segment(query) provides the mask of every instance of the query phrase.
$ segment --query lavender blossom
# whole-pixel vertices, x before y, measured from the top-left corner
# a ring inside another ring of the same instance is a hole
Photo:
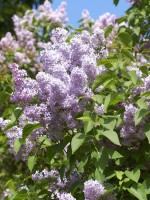
[[[84,191],[83,189],[84,195],[86,200],[98,200],[99,197],[103,195],[104,195],[104,194],[106,191],[101,183],[95,180],[96,181],[92,180],[89,180],[85,182],[84,185]]]
[[[59,200],[77,200],[69,193],[60,193],[62,194],[58,195]]]
[[[30,136],[26,139],[26,143],[20,149],[18,156],[22,155],[25,160],[32,150],[37,147],[36,143],[36,139],[46,134],[49,139],[53,141],[61,140],[66,130],[75,128],[80,130],[81,126],[81,122],[75,119],[83,113],[89,100],[93,94],[91,91],[93,82],[96,76],[107,71],[104,66],[97,67],[97,62],[100,57],[103,57],[103,51],[105,51],[104,44],[105,39],[102,31],[98,28],[91,36],[86,30],[80,33],[71,38],[70,43],[66,42],[67,31],[61,28],[57,29],[52,32],[53,43],[48,43],[42,52],[41,57],[45,71],[37,73],[36,80],[28,79],[26,72],[18,68],[18,65],[15,64],[10,67],[14,80],[14,92],[12,93],[11,100],[16,103],[19,103],[23,109],[23,113],[19,120],[19,128],[23,128],[26,121],[29,123],[40,123],[41,129],[32,132]],[[92,61],[88,59],[92,57]],[[11,148],[14,147],[12,143]],[[96,41],[95,45],[92,44]]]
[[[125,105],[124,120],[124,122],[121,129],[120,133],[123,139],[123,141],[122,143],[126,146],[133,146],[137,144],[139,140],[144,140],[146,136],[145,137],[144,128],[145,121],[143,119],[136,127],[135,125],[134,118],[135,112],[136,114],[137,109],[134,105],[130,104],[129,105]]]
[[[0,117],[0,127],[3,131],[7,125],[8,124],[12,121],[10,120],[4,120],[4,119]]]
[[[59,177],[59,175],[57,171],[53,170],[50,171],[50,172],[45,169],[44,170],[40,172],[38,171],[35,172],[35,174],[32,174],[32,179],[33,181],[37,181],[47,178],[55,179]]]
[[[109,25],[113,25],[114,27],[115,23],[116,17],[115,15],[111,15],[111,14],[107,12],[105,13],[99,17],[100,18],[96,20],[94,26],[94,28],[98,27],[102,29],[103,29],[109,26]]]
[[[94,110],[95,108],[95,112],[99,115],[102,116],[104,113],[104,105],[103,104],[100,106],[99,107],[96,103]]]

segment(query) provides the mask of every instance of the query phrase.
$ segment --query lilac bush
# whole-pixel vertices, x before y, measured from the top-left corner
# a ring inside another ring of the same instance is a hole
[[[66,22],[65,6],[64,2],[54,13],[49,5],[49,1],[45,1],[44,5],[40,6],[38,12],[29,12],[21,19],[14,17],[17,38],[16,43],[11,35],[7,33],[8,43],[6,37],[1,40],[3,51],[17,49],[14,55],[17,62],[9,66],[13,79],[13,91],[9,100],[16,105],[9,121],[6,116],[8,111],[4,114],[4,118],[0,118],[0,128],[7,138],[10,153],[13,154],[18,163],[23,161],[27,163],[28,168],[26,177],[22,179],[22,175],[16,174],[17,183],[12,186],[10,181],[3,188],[3,199],[32,199],[89,200],[115,200],[119,199],[126,200],[148,200],[150,196],[149,158],[150,128],[150,102],[149,53],[138,46],[138,35],[139,29],[132,29],[122,18],[118,19],[113,15],[106,13],[94,21],[86,9],[82,14],[82,23],[79,29],[70,32],[63,28],[49,29],[47,22],[51,21],[53,25],[60,20],[63,27]],[[33,77],[26,70],[22,69],[22,63],[30,64],[22,52],[17,50],[20,46],[42,63],[43,69]],[[34,43],[41,49],[40,59],[36,48],[34,49]],[[1,52],[2,61],[5,60],[5,54]],[[40,24],[36,30],[35,21]],[[140,45],[144,39],[140,36]],[[138,5],[133,4],[132,8],[140,5],[140,1]],[[133,19],[131,15],[126,18]],[[35,34],[40,38],[36,40]]]
[[[30,69],[30,67],[33,72],[41,69],[42,65],[39,59],[39,52],[42,47],[43,49],[44,42],[48,40],[49,40],[51,29],[52,31],[53,27],[65,26],[66,22],[68,21],[67,17],[66,8],[66,2],[62,2],[59,7],[55,10],[52,9],[51,4],[48,0],[46,0],[42,6],[41,4],[37,10],[27,10],[25,14],[22,18],[16,15],[13,16],[14,29],[15,35],[13,35],[10,33],[6,33],[6,36],[1,39],[0,42],[0,66],[1,64],[0,70],[2,71],[7,70],[11,66],[14,61],[22,66],[30,65],[29,69]]]
[[[45,71],[43,72],[39,72],[36,76],[36,80],[26,77],[27,75],[24,70],[20,70],[18,66],[15,63],[10,69],[14,79],[14,86],[15,90],[10,97],[12,101],[19,104],[23,109],[23,114],[19,119],[19,127],[16,127],[17,133],[13,136],[13,140],[9,133],[13,128],[5,132],[11,144],[13,144],[14,140],[22,137],[21,133],[26,122],[34,124],[36,123],[40,123],[42,127],[31,134],[29,138],[26,139],[26,143],[24,147],[27,154],[34,148],[33,142],[40,136],[46,134],[49,139],[53,141],[58,141],[63,139],[63,134],[67,131],[65,130],[81,129],[81,122],[76,120],[77,117],[82,115],[88,105],[93,94],[91,89],[94,80],[100,73],[105,73],[104,66],[97,67],[97,60],[107,56],[107,51],[104,46],[105,42],[104,36],[102,31],[97,29],[92,35],[85,31],[71,38],[69,45],[66,41],[68,32],[63,29],[58,28],[52,31],[52,39],[53,43],[48,43],[41,54],[41,58]],[[21,158],[25,159],[24,154],[23,158],[21,151],[25,152],[21,148],[18,154]],[[36,99],[33,105],[32,101],[33,99]],[[97,48],[100,48],[98,54],[97,52]],[[89,63],[89,57],[92,58]],[[98,41],[102,45],[99,46]],[[80,101],[78,97],[82,97]]]

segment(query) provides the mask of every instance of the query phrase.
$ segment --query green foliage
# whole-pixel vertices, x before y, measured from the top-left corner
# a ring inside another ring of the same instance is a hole
[[[116,199],[127,200],[148,200],[150,197],[150,177],[149,172],[150,148],[150,130],[149,117],[150,113],[149,109],[150,91],[144,91],[139,94],[133,92],[136,87],[142,87],[145,83],[145,79],[149,74],[150,68],[148,55],[148,51],[144,52],[145,47],[148,50],[146,39],[149,39],[149,33],[148,26],[150,19],[150,13],[148,9],[149,1],[145,0],[133,4],[124,17],[117,19],[117,23],[128,22],[129,26],[122,25],[117,32],[116,37],[109,48],[109,54],[107,58],[98,60],[98,66],[104,65],[107,71],[96,78],[92,86],[93,96],[89,101],[87,110],[81,115],[77,116],[76,120],[81,122],[81,129],[65,130],[63,134],[63,139],[58,141],[49,139],[47,135],[37,138],[35,150],[30,152],[28,159],[26,160],[26,164],[19,161],[12,160],[10,154],[6,154],[8,147],[3,133],[18,123],[19,118],[22,114],[22,110],[14,105],[8,106],[11,90],[8,86],[2,85],[2,90],[0,93],[0,103],[8,108],[3,107],[2,113],[4,118],[9,118],[11,121],[1,133],[0,138],[0,152],[3,157],[0,160],[0,164],[4,165],[0,174],[1,181],[0,186],[2,192],[8,188],[11,190],[11,196],[4,198],[9,200],[28,199],[34,200],[41,199],[46,200],[50,198],[49,184],[53,184],[54,178],[45,178],[34,183],[30,176],[38,170],[42,171],[43,169],[59,171],[60,179],[68,178],[72,171],[77,171],[81,178],[71,185],[68,192],[72,194],[76,199],[83,200],[84,198],[83,190],[85,181],[93,179],[101,182],[107,191],[101,199],[109,198],[111,195],[115,195]],[[133,138],[137,133],[133,131],[132,137],[125,138],[121,133],[121,129],[125,122],[125,106],[130,104],[136,107],[136,111],[128,122],[127,127],[133,120],[133,127],[137,132],[139,128],[144,134],[144,138]],[[37,123],[33,124],[26,122],[26,126],[22,127],[23,133],[22,138],[19,138],[14,141],[14,149],[15,153],[19,153],[26,140],[37,130],[41,128],[41,124]],[[147,64],[139,64],[137,54],[140,53],[147,59]],[[95,105],[104,106],[104,112],[100,114],[96,112]],[[109,26],[104,32],[106,37],[113,31],[113,27]],[[47,27],[42,37],[49,38],[46,34],[51,27]],[[27,185],[29,189],[18,190],[23,185]],[[140,67],[142,78],[136,73]],[[114,0],[116,6],[120,0]],[[131,139],[131,144],[126,145]],[[80,27],[77,32],[83,30]],[[131,66],[133,70],[127,70]],[[139,39],[142,36],[144,40]],[[11,163],[7,162],[9,158]]]

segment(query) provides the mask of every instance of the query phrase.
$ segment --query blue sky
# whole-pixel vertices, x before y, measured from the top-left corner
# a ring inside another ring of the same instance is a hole
[[[106,12],[111,12],[109,13],[114,14],[118,17],[122,16],[126,10],[130,7],[130,4],[125,1],[127,0],[120,0],[120,1],[117,7],[114,5],[113,4],[113,0],[66,0],[67,4],[67,12],[69,20],[69,24],[71,24],[77,27],[77,22],[81,17],[82,10],[85,9],[89,10],[90,14],[93,19],[97,19],[98,17]],[[61,1],[62,0],[54,0],[54,2],[52,6],[53,8],[57,8]]]

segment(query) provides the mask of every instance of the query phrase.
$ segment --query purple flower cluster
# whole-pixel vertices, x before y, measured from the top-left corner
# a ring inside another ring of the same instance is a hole
[[[32,78],[25,78],[26,74],[27,75],[25,70],[20,70],[18,69],[18,65],[14,64],[10,67],[10,69],[14,78],[14,86],[16,90],[11,97],[12,102],[19,103],[17,102],[25,101],[23,102],[28,102],[33,99],[33,97],[37,95],[37,85],[36,81],[31,79]]]
[[[83,193],[84,191],[85,200],[98,200],[100,196],[104,195],[106,191],[101,183],[96,180],[89,180],[85,182],[84,185],[84,189]]]
[[[62,194],[58,195],[59,200],[77,200],[69,193],[60,193]]]
[[[45,50],[42,51],[41,58],[45,71],[46,72],[39,72],[36,77],[36,80],[26,77],[26,73],[24,70],[20,70],[16,64],[12,65],[11,69],[14,80],[14,86],[15,90],[12,94],[11,99],[13,102],[18,103],[23,107],[23,114],[19,120],[19,127],[15,130],[22,129],[26,122],[31,123],[40,123],[43,128],[39,134],[38,129],[29,136],[26,141],[27,154],[32,150],[35,140],[43,134],[47,134],[50,139],[54,141],[61,140],[63,135],[67,130],[76,128],[80,129],[81,122],[76,120],[77,116],[81,115],[85,109],[86,105],[88,105],[89,99],[92,95],[91,88],[95,77],[101,73],[107,72],[103,66],[97,67],[97,60],[103,57],[103,52],[106,51],[104,47],[105,41],[104,36],[102,31],[97,29],[91,36],[86,30],[70,39],[70,43],[65,41],[68,35],[68,31],[58,28],[52,31],[52,39],[53,43],[48,43]],[[15,142],[9,137],[11,145]],[[82,99],[78,100],[80,96]],[[18,138],[22,136],[19,135]]]
[[[146,136],[145,135],[144,130],[144,126],[145,122],[143,119],[136,127],[135,125],[134,118],[135,112],[136,114],[137,108],[133,105],[131,104],[127,105],[126,103],[125,108],[124,116],[123,118],[124,120],[120,133],[123,139],[123,145],[128,146],[135,146],[138,141],[140,140],[144,140]]]
[[[133,87],[132,90],[132,95],[135,96],[133,95],[138,95],[149,90],[150,90],[150,75],[149,75],[145,78],[141,78],[142,82],[143,80],[143,85]]]
[[[12,121],[10,120],[4,120],[4,119],[0,117],[0,129],[3,130],[4,130],[7,125],[8,124]]]
[[[52,22],[52,23],[59,22],[63,24],[67,24],[66,23],[68,20],[66,16],[67,15],[66,10],[66,5],[67,7],[66,1],[62,1],[59,7],[55,10],[53,10],[49,1],[50,0],[45,0],[44,4],[40,6],[39,5],[38,11],[39,13],[37,17],[37,20],[42,21],[46,20],[46,19]]]
[[[111,15],[111,14],[107,12],[105,13],[101,16],[95,21],[94,28],[97,27],[99,27],[103,29],[108,27],[110,25],[115,26],[116,15],[115,17],[115,15]]]
[[[111,34],[108,34],[110,35],[106,37],[106,46],[109,47],[113,42],[113,41],[117,34],[116,33],[119,27],[120,26],[116,25],[116,17],[115,15],[111,15],[111,14],[107,12],[100,16],[99,17],[98,19],[94,21],[91,17],[89,11],[87,10],[83,10],[81,18],[82,19],[82,23],[84,27],[85,28],[89,28],[95,31],[98,27],[99,30],[99,28],[104,29],[111,25],[113,26],[113,30],[112,30]]]
[[[3,37],[0,41],[0,60],[1,66],[2,64],[1,70],[6,69],[14,62],[18,63],[20,65],[28,64],[32,65],[31,70],[34,71],[40,70],[42,67],[42,65],[39,59],[39,48],[43,47],[44,45],[43,40],[46,39],[43,30],[51,24],[53,26],[55,23],[55,27],[60,26],[65,26],[66,23],[68,19],[67,20],[66,13],[66,3],[65,1],[61,3],[59,7],[55,10],[54,11],[51,7],[51,3],[47,0],[45,0],[44,4],[39,6],[38,10],[28,10],[22,18],[15,15],[13,16],[14,28],[15,36],[12,36],[12,34],[8,32],[5,37]],[[41,37],[43,34],[43,38],[41,42]]]
[[[104,107],[103,103],[100,107],[97,103],[94,108],[96,113],[101,116],[102,115],[104,114]]]
[[[50,171],[50,172],[45,169],[44,170],[40,172],[38,171],[35,172],[35,174],[32,174],[32,179],[33,181],[37,181],[47,178],[55,179],[58,178],[59,174],[57,171],[53,170]]]
[[[62,181],[58,172],[59,171],[54,170],[48,171],[44,169],[44,170],[40,172],[38,171],[37,170],[35,174],[32,174],[32,180],[36,182],[37,181],[44,179],[50,179],[50,190],[48,190],[52,193],[51,197],[52,199],[56,199],[57,198],[61,200],[64,199],[68,200],[72,200],[74,199],[71,194],[65,192],[67,191],[71,188],[74,183],[80,179],[80,178],[79,174],[75,171],[72,172],[69,177],[66,178],[65,175]]]

